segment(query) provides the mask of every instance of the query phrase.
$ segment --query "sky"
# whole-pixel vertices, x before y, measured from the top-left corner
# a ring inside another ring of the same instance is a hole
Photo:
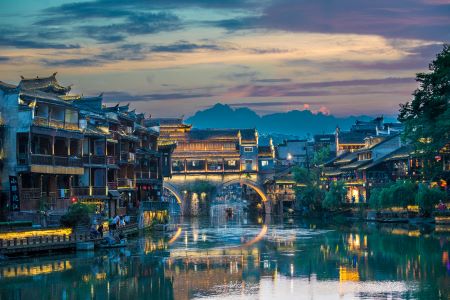
[[[219,102],[236,107],[248,107],[261,114],[298,109],[340,116],[355,115],[396,115],[400,103],[408,101],[417,85],[414,79],[416,73],[426,71],[430,62],[442,48],[442,44],[450,42],[450,0],[184,0],[90,0],[86,1],[14,0],[0,0],[0,81],[17,84],[21,77],[48,76],[57,71],[59,81],[64,85],[73,85],[72,92],[89,96],[104,93],[105,101],[111,103],[131,103],[132,107],[156,117],[188,116]]]

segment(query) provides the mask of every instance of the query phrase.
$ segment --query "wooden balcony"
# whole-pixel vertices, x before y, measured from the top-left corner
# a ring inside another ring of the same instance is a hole
[[[106,163],[106,156],[102,155],[84,155],[83,158],[83,162],[86,164],[103,165],[107,164]]]
[[[94,196],[92,197],[99,196],[107,196],[107,187],[105,186],[97,186],[99,187],[91,186],[87,186],[83,187],[71,187],[70,192],[72,197],[85,197]]]
[[[134,163],[136,160],[135,153],[129,152],[121,152],[120,155],[120,162],[123,163]]]
[[[122,189],[135,188],[136,186],[136,181],[133,179],[123,178],[119,178],[117,181],[117,189]]]
[[[62,129],[74,131],[79,131],[80,129],[78,123],[68,123],[63,121],[65,120],[58,120],[50,119],[43,117],[35,116],[34,121],[33,119],[33,124],[38,126],[49,127],[57,129]]]
[[[58,166],[69,167],[82,167],[83,165],[82,159],[78,157],[66,156],[42,155],[44,154],[31,154],[31,164],[34,165]],[[19,157],[19,164],[26,163],[29,161],[23,155]]]

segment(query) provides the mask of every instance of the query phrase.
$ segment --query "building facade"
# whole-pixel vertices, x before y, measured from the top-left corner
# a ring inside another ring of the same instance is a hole
[[[97,211],[109,215],[124,214],[139,208],[142,201],[160,201],[162,186],[161,157],[157,141],[159,134],[157,129],[145,126],[145,116],[129,109],[129,105],[108,107],[104,106],[102,94],[96,97],[86,97],[70,93],[70,87],[63,86],[56,80],[56,73],[49,77],[22,79],[18,85],[11,85],[0,82],[1,113],[5,124],[4,148],[4,167],[2,171],[2,188],[8,190],[10,176],[17,177],[19,185],[19,199],[18,206],[8,208],[15,211],[64,210],[75,201],[90,203],[96,206]]]
[[[191,125],[184,124],[182,118],[169,119],[154,119],[148,122],[148,126],[159,126],[160,130],[160,137],[159,142],[160,146],[167,145],[175,145],[171,159],[171,166],[170,171],[172,175],[186,174],[202,174],[207,173],[211,174],[232,173],[255,173],[259,171],[258,140],[258,134],[256,129],[192,129]]]

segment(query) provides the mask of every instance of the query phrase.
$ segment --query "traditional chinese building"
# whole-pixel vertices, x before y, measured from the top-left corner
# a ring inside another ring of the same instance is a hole
[[[346,152],[332,160],[324,164],[323,181],[323,186],[328,186],[331,181],[343,180],[347,189],[347,202],[357,203],[366,201],[368,197],[368,190],[377,183],[388,183],[385,181],[390,181],[395,180],[395,175],[390,174],[394,167],[386,166],[379,169],[380,164],[391,163],[398,160],[389,160],[396,158],[395,153],[402,155],[404,150],[399,149],[405,149],[399,134],[398,135],[370,137],[366,138],[364,147],[358,150],[351,152]],[[404,172],[404,167],[399,165],[397,172]]]
[[[139,207],[141,201],[159,201],[161,194],[162,186],[161,155],[158,151],[158,129],[145,127],[145,116],[129,109],[129,105],[108,107],[104,106],[102,94],[96,97],[86,97],[69,93],[71,88],[63,86],[57,81],[55,73],[49,77],[22,79],[18,86],[0,83],[1,112],[5,119],[5,141],[4,154],[5,165],[2,172],[2,186],[9,188],[8,176],[17,176],[20,196],[17,206],[11,208],[16,211],[63,210],[71,203],[77,201],[87,202],[96,205],[98,211],[111,215],[128,213]]]
[[[183,124],[182,118],[167,119],[154,119],[146,123],[149,126],[159,126],[160,130],[160,134],[159,145],[171,145],[176,144],[171,160],[171,174],[178,174],[231,173],[252,173],[258,171],[258,134],[256,129],[192,129],[190,125]]]

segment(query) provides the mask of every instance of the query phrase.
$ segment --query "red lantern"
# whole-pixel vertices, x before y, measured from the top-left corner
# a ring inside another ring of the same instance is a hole
[[[71,200],[72,203],[76,203],[77,202],[77,198],[76,197],[72,197]]]

